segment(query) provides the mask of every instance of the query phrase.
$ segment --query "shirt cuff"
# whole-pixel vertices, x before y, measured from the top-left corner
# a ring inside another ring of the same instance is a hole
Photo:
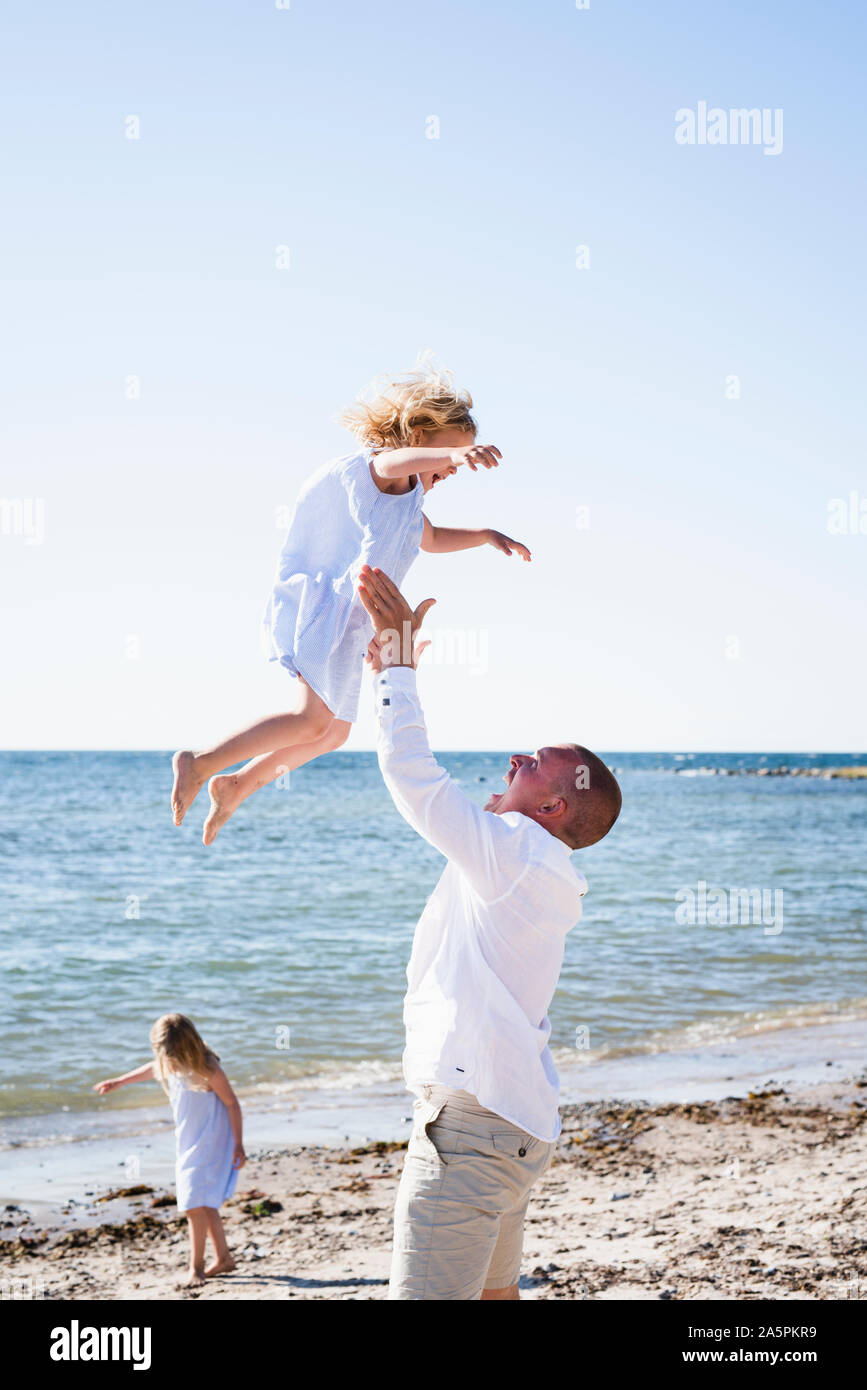
[[[414,692],[416,688],[416,670],[412,667],[404,666],[386,668],[376,676],[376,690],[378,698],[381,694],[387,695],[390,689]]]
[[[415,684],[415,670],[410,667],[387,668],[376,676],[374,682],[375,711],[382,742],[380,746],[382,751],[389,755],[393,752],[394,705],[396,696],[400,693],[404,693],[414,705],[418,706],[418,697]]]

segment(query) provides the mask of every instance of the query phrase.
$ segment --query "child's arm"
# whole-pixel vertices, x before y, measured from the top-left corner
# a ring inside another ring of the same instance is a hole
[[[474,471],[481,466],[489,469],[497,466],[501,456],[500,451],[494,446],[473,445],[459,448],[409,447],[379,452],[373,457],[373,468],[381,478],[390,480],[407,477],[423,472],[435,470],[441,465],[445,465],[443,472],[452,472],[465,463]]]
[[[475,529],[467,529],[435,526],[423,515],[424,526],[420,549],[430,553],[450,553],[489,544],[510,556],[515,549],[526,562],[531,560],[530,550],[524,545],[491,528]]]
[[[243,1146],[243,1123],[240,1105],[222,1068],[216,1065],[207,1075],[212,1088],[228,1110],[235,1144],[234,1161],[237,1168],[242,1168],[247,1161]]]
[[[121,1086],[147,1080],[153,1080],[153,1063],[149,1062],[142,1067],[118,1077],[106,1080],[95,1084],[92,1089],[103,1095]]]

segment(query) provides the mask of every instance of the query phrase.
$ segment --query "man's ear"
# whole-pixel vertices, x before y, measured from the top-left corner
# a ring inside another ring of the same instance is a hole
[[[567,804],[564,798],[560,797],[548,797],[537,809],[537,814],[549,817],[554,817],[563,814],[567,808]]]

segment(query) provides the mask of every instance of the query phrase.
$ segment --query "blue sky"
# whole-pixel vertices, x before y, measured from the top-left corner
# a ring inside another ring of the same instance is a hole
[[[44,5],[11,18],[0,97],[4,133],[0,303],[4,324],[0,496],[44,503],[43,542],[29,545],[9,510],[0,543],[4,596],[1,636],[8,663],[0,741],[6,747],[167,747],[202,744],[263,713],[291,706],[295,687],[260,655],[258,624],[282,538],[274,519],[317,465],[351,446],[333,417],[371,377],[432,348],[474,394],[482,436],[504,452],[499,472],[451,478],[428,502],[436,523],[497,526],[533,547],[531,567],[488,550],[419,558],[406,583],[410,598],[438,597],[433,626],[460,635],[487,661],[430,664],[421,678],[433,741],[442,747],[519,748],[570,737],[603,749],[857,749],[864,745],[866,535],[828,532],[830,499],[867,496],[864,413],[864,12],[853,3],[688,6],[627,4],[399,3],[157,3]],[[783,109],[783,149],[677,144],[674,112],[704,100],[712,106]],[[372,746],[367,701],[349,747]],[[589,247],[589,269],[576,269],[576,246]],[[140,119],[140,139],[126,139],[127,117]],[[289,269],[276,268],[277,247],[289,247]]]

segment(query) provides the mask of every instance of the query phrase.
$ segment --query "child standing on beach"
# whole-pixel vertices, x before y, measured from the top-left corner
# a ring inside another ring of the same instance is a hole
[[[206,1278],[231,1272],[236,1266],[228,1247],[218,1207],[234,1192],[238,1171],[246,1162],[242,1139],[241,1108],[215,1053],[207,1047],[191,1020],[180,1014],[166,1014],[156,1021],[149,1036],[155,1060],[122,1076],[97,1083],[93,1089],[102,1095],[123,1085],[154,1079],[159,1080],[170,1099],[176,1127],[176,1193],[178,1210],[187,1214],[190,1243],[190,1271],[186,1284],[200,1287]],[[205,1245],[209,1234],[216,1255],[214,1263],[205,1270]]]
[[[496,468],[502,455],[494,446],[477,446],[470,394],[456,390],[450,373],[435,370],[424,361],[415,371],[376,386],[340,417],[361,446],[354,452],[322,466],[302,487],[280,558],[276,581],[263,618],[267,654],[300,682],[296,710],[259,720],[209,750],[179,750],[173,757],[174,781],[171,802],[175,824],[180,825],[199,788],[209,779],[210,808],[202,838],[207,846],[244,799],[279,776],[343,745],[356,718],[362,673],[372,628],[356,588],[362,566],[380,567],[400,586],[419,549],[442,554],[488,544],[510,556],[516,550],[527,562],[532,557],[524,545],[495,530],[434,527],[422,510],[424,494],[460,468]],[[248,760],[240,772],[220,776],[221,770],[241,760]]]

